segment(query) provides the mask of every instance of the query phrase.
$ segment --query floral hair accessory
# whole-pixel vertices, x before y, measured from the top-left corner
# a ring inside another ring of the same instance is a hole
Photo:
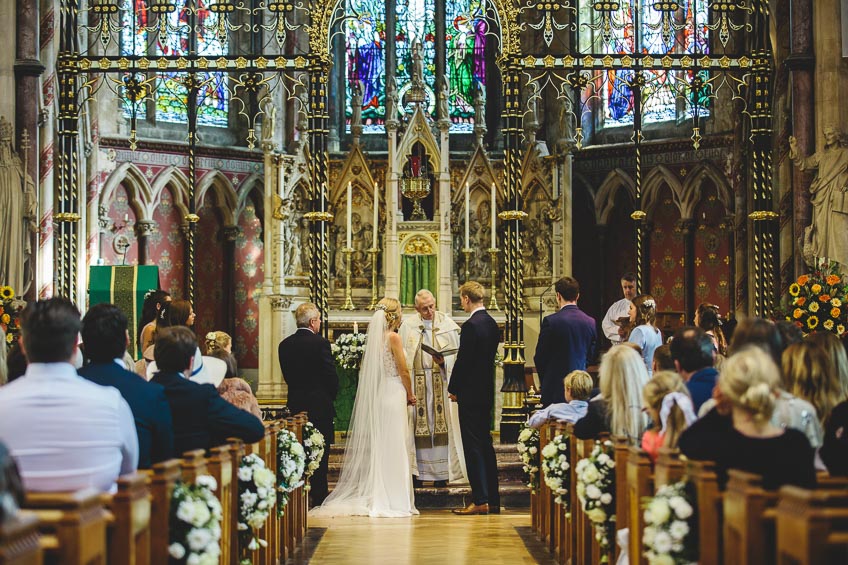
[[[206,334],[205,339],[208,341],[214,341],[216,338],[216,332],[210,332]]]
[[[150,298],[156,291],[156,289],[151,289],[147,291],[144,296],[144,300],[146,300]]]
[[[378,304],[376,308],[383,311],[385,315],[387,321],[390,323],[394,322],[398,317],[398,312],[389,312],[385,304]]]
[[[650,298],[645,300],[642,304],[644,306],[648,308],[654,308],[656,307],[656,303],[654,299]]]

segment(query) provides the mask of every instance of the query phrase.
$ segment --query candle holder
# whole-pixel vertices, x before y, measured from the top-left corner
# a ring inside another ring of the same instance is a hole
[[[500,309],[496,297],[497,292],[496,281],[496,270],[497,262],[496,258],[499,250],[496,248],[490,248],[487,250],[490,255],[491,279],[491,290],[490,288],[491,295],[489,304],[487,310],[500,311]]]
[[[370,256],[371,254],[372,276],[372,293],[371,302],[367,308],[369,310],[375,310],[378,300],[377,275],[377,255],[379,251],[376,247],[372,247],[367,251]]]
[[[462,252],[465,258],[464,266],[465,268],[464,272],[465,276],[465,282],[468,282],[470,279],[470,261],[473,250],[470,248],[463,248]]]
[[[341,250],[346,256],[346,262],[347,268],[346,277],[345,302],[341,309],[344,310],[354,310],[355,308],[352,300],[351,277],[352,258],[353,248],[347,247]]]

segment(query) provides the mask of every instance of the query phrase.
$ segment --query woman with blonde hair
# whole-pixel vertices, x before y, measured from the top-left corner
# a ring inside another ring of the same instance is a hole
[[[848,355],[845,347],[840,339],[835,334],[825,331],[818,331],[812,333],[807,336],[806,340],[816,344],[823,348],[831,358],[835,372],[841,391],[841,400],[848,400]]]
[[[618,345],[612,347],[602,358],[599,373],[601,394],[590,401],[586,416],[575,424],[574,432],[577,437],[583,439],[595,438],[602,432],[629,437],[632,444],[638,444],[646,427],[646,421],[641,409],[642,390],[648,380],[647,370],[642,359],[633,348],[623,345]]]
[[[679,374],[673,371],[659,371],[648,381],[643,390],[643,401],[649,416],[654,424],[654,429],[645,432],[642,438],[642,447],[650,456],[652,460],[656,461],[660,447],[676,448],[681,433],[697,419],[690,394],[685,384]]]
[[[222,331],[213,331],[207,333],[205,337],[205,354],[210,356],[215,354],[215,352],[220,351],[227,353],[232,353],[232,339],[230,335]]]
[[[789,346],[782,354],[783,382],[783,388],[796,397],[807,401],[814,407],[820,423],[825,427],[834,407],[845,398],[831,358],[826,350],[809,340]]]
[[[249,412],[258,418],[262,419],[261,409],[249,383],[238,375],[237,361],[231,351],[232,339],[227,333],[220,331],[215,331],[205,334],[205,345],[206,355],[219,359],[227,365],[223,380],[217,389],[222,398],[239,409]]]
[[[6,384],[8,378],[7,355],[6,335],[3,329],[0,327],[0,386]]]
[[[790,428],[782,428],[772,423],[771,419],[780,393],[780,371],[769,355],[759,347],[748,347],[728,358],[720,375],[717,387],[720,403],[729,406],[730,420],[724,420],[715,409],[696,422],[682,434],[679,444],[682,453],[691,459],[715,461],[721,483],[726,482],[726,470],[737,469],[763,476],[763,487],[772,491],[787,483],[807,488],[815,486],[814,450],[803,432]]]
[[[338,484],[320,507],[311,510],[312,515],[325,516],[365,515],[371,517],[406,517],[416,514],[407,440],[409,436],[407,406],[417,404],[400,337],[396,332],[401,325],[402,315],[400,303],[395,298],[382,298],[369,322],[345,451]]]
[[[643,360],[649,377],[652,373],[654,351],[663,343],[661,331],[656,326],[656,302],[651,295],[644,294],[638,296],[632,300],[630,310],[630,317],[632,329],[628,341],[641,347]]]

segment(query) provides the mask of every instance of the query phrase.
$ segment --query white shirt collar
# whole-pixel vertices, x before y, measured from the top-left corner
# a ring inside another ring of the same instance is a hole
[[[59,378],[66,379],[76,379],[80,378],[75,368],[71,363],[65,362],[59,362],[55,363],[30,363],[27,367],[24,378],[47,379],[55,379]]]
[[[121,358],[116,358],[112,360],[115,363],[120,367],[124,369],[128,369],[123,359]]]
[[[299,327],[301,328],[297,328],[297,331],[305,330],[308,331],[313,334],[315,333],[311,328],[307,327]]]
[[[474,315],[477,312],[482,310],[486,310],[485,306],[480,306],[472,311],[471,313],[470,311],[469,317]]]

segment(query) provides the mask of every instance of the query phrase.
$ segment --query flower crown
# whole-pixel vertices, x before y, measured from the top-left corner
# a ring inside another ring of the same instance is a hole
[[[383,311],[387,321],[390,323],[394,322],[398,318],[398,313],[393,311],[390,312],[385,304],[377,304],[376,309]]]

